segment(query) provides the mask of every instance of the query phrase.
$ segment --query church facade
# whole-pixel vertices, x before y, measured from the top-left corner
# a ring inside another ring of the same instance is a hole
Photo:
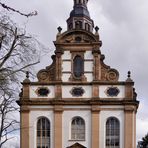
[[[21,148],[136,148],[136,114],[139,102],[136,100],[137,95],[134,88],[134,83],[129,72],[125,81],[119,81],[119,72],[115,69],[109,66],[104,63],[105,56],[101,52],[102,41],[100,39],[98,31],[99,27],[94,27],[94,23],[90,16],[87,6],[88,0],[74,0],[74,5],[69,17],[67,20],[67,30],[63,33],[61,27],[58,27],[58,33],[54,42],[55,48],[55,54],[51,56],[53,61],[51,65],[39,71],[37,75],[38,81],[36,82],[30,82],[28,72],[26,78],[22,83],[23,87],[18,104],[20,105],[21,131]]]

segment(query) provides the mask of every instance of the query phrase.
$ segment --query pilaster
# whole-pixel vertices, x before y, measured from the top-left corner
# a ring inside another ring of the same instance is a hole
[[[29,108],[28,110],[27,106],[22,106],[20,112],[20,148],[30,148],[29,145]]]
[[[133,84],[135,83],[131,82],[126,82],[125,87],[125,98],[128,100],[133,100]]]
[[[125,127],[124,138],[125,139],[124,146],[126,148],[136,148],[136,135],[135,137],[136,131],[136,126],[135,128],[136,124],[135,126],[136,121],[136,117],[135,113],[136,114],[134,106],[125,106],[125,111],[124,116],[125,120],[124,121],[125,126],[124,129]]]
[[[62,106],[60,106],[56,105],[54,109],[54,148],[62,148],[62,113],[63,111]]]
[[[56,56],[56,75],[55,73],[56,77],[56,81],[61,81],[62,77],[61,79],[62,75],[62,58],[61,57],[63,53],[62,48],[61,50],[58,46],[55,52]]]
[[[95,84],[93,84],[92,87],[92,98],[94,99],[98,99],[99,95],[99,86]]]
[[[92,134],[91,139],[92,137],[91,142],[91,148],[99,148],[99,143],[100,143],[99,139],[99,135],[100,131],[99,129],[100,123],[99,125],[100,119],[100,111],[96,106],[92,106],[92,115],[91,113],[92,118],[91,119],[92,125],[91,130],[92,128]]]
[[[92,52],[92,53],[94,57],[94,61],[93,74],[93,80],[96,81],[101,79],[101,72],[100,59],[100,53],[101,53],[99,49],[99,47],[95,47]]]

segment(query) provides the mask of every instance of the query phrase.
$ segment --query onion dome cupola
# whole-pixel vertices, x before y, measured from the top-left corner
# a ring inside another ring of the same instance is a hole
[[[70,30],[74,29],[79,30],[84,29],[84,30],[92,32],[94,27],[94,23],[92,19],[91,20],[90,16],[87,6],[88,0],[74,0],[74,4],[73,9],[70,14],[70,16],[67,21],[67,26],[68,30]]]

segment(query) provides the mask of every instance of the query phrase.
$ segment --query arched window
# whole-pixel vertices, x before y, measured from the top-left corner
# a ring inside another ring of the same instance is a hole
[[[120,124],[118,119],[114,117],[111,117],[107,120],[106,125],[106,148],[120,148]]]
[[[81,56],[77,55],[77,57],[76,55],[73,61],[73,73],[76,78],[80,78],[84,73],[84,61]]]
[[[48,119],[43,117],[41,118],[37,121],[37,148],[50,148],[50,123]]]
[[[74,140],[85,140],[85,122],[82,118],[78,117],[77,117],[73,118],[73,119],[71,123],[71,139]]]

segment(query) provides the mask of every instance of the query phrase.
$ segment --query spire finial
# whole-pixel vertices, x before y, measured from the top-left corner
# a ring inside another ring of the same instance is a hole
[[[29,77],[29,71],[26,71],[26,78],[23,82],[27,83],[30,82]]]
[[[98,35],[99,27],[97,25],[95,28],[96,33],[95,31],[95,35]]]
[[[131,71],[128,71],[128,73],[127,77],[128,77],[126,81],[127,82],[132,82],[133,80],[131,78]]]
[[[26,71],[26,78],[29,79],[29,73],[30,72]]]
[[[57,37],[58,38],[61,34],[62,29],[60,25],[57,29],[58,30]]]
[[[57,29],[60,34],[62,30],[61,26],[60,25]]]
[[[131,78],[131,71],[128,71],[128,78]]]

